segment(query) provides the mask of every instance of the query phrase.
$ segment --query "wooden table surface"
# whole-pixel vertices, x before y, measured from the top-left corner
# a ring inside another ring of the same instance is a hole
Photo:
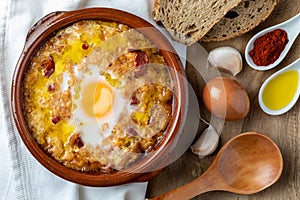
[[[300,57],[300,38],[298,37],[287,56],[277,68],[267,71],[256,71],[249,67],[243,59],[244,64],[242,72],[235,77],[246,90],[250,98],[251,106],[248,116],[242,120],[236,121],[225,122],[224,127],[222,122],[210,115],[203,106],[201,98],[201,94],[204,84],[203,78],[197,72],[191,64],[188,64],[186,69],[187,77],[194,89],[197,95],[199,100],[201,116],[206,119],[214,122],[214,126],[221,130],[221,138],[219,146],[215,153],[207,157],[200,159],[189,150],[175,162],[170,165],[158,176],[149,182],[146,197],[152,197],[164,192],[174,189],[190,182],[201,175],[210,165],[214,159],[218,151],[228,140],[237,135],[244,132],[254,131],[263,133],[273,139],[277,144],[281,150],[284,161],[284,167],[282,175],[278,182],[269,188],[259,193],[252,195],[238,195],[227,192],[215,191],[202,194],[194,198],[203,200],[208,199],[240,200],[259,199],[267,200],[300,199],[300,120],[300,99],[296,104],[288,113],[278,116],[271,116],[264,113],[260,108],[258,104],[258,92],[261,85],[270,75],[291,63]],[[254,34],[263,29],[287,20],[300,12],[300,0],[281,0],[267,20],[251,31],[239,37],[224,42],[200,43],[207,51],[219,46],[229,45],[238,49],[244,58],[244,50],[247,42]],[[192,59],[200,53],[199,46],[195,45],[188,48],[187,55],[187,60]]]

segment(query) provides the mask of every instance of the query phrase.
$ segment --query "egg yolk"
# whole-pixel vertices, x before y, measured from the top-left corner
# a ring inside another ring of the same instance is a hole
[[[102,82],[98,82],[94,83],[91,83],[85,87],[84,91],[83,92],[82,104],[83,108],[88,115],[92,117],[95,117],[100,118],[108,114],[112,107],[113,101],[113,92],[111,88],[106,83]]]

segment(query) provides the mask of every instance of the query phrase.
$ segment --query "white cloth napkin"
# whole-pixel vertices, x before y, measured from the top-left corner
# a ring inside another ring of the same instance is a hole
[[[21,140],[15,128],[10,109],[10,90],[13,71],[23,47],[26,35],[29,29],[38,19],[51,12],[61,10],[71,10],[86,7],[98,6],[105,7],[111,7],[127,11],[142,17],[153,23],[149,14],[151,14],[153,7],[153,0],[52,0],[1,0],[0,5],[0,110],[0,192],[0,199],[6,200],[21,199],[27,200],[68,199],[103,199],[108,200],[112,199],[116,200],[121,199],[133,200],[144,199],[147,187],[147,183],[133,183],[114,187],[98,188],[94,188],[82,186],[66,181],[52,174],[37,162],[30,154]],[[186,55],[186,46],[173,42],[175,48],[180,56],[184,59]]]

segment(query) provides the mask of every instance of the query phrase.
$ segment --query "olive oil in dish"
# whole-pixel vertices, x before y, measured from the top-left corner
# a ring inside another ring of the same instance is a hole
[[[279,110],[285,107],[290,103],[294,96],[298,88],[299,76],[298,72],[295,70],[289,70],[279,75],[270,81],[266,86],[263,92],[262,97],[265,106],[272,110]]]

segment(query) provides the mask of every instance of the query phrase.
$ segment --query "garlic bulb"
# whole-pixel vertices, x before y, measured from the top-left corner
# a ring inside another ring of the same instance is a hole
[[[220,47],[213,49],[215,50],[210,51],[208,57],[208,61],[212,66],[217,67],[221,70],[227,71],[231,73],[231,74],[235,76],[236,75],[242,70],[242,57],[239,51],[236,49],[232,47],[228,46],[222,46],[224,47]]]
[[[191,147],[192,152],[202,158],[203,157],[209,155],[215,151],[218,145],[219,141],[219,135],[211,125],[209,125],[202,133],[198,140],[194,143]]]

